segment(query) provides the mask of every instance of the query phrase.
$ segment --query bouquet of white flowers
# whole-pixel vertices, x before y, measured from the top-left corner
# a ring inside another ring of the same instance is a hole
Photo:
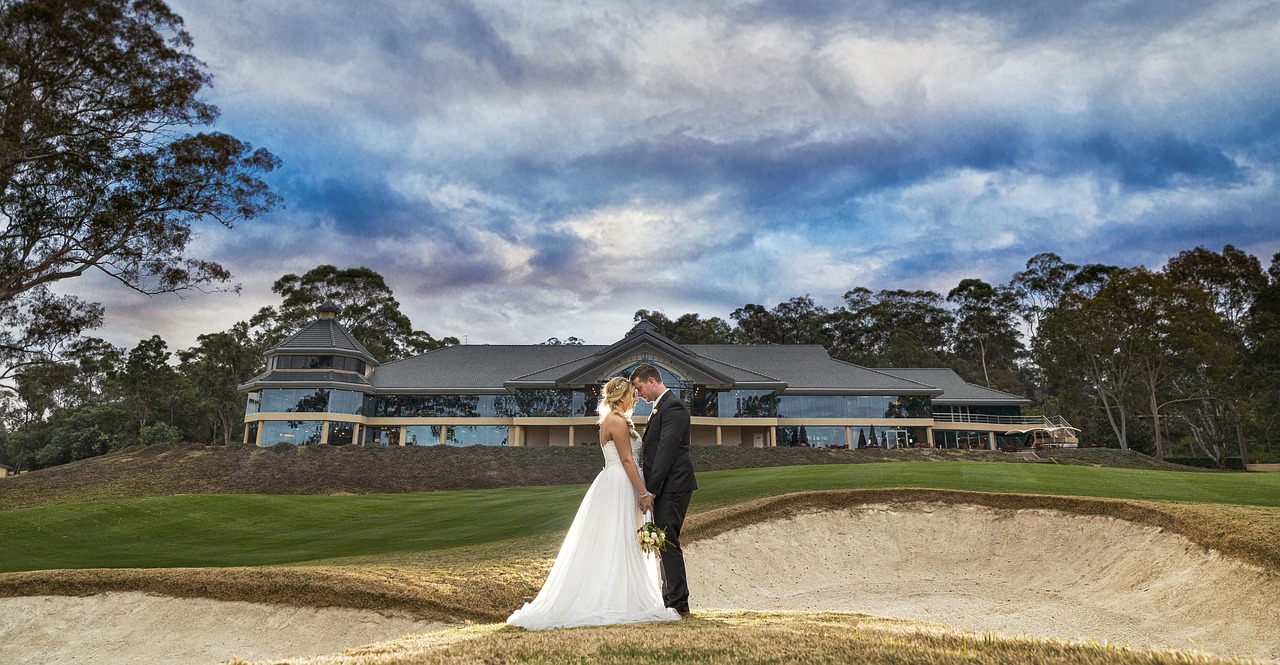
[[[646,553],[654,554],[656,555],[667,547],[665,531],[654,524],[650,513],[646,513],[646,521],[637,531],[637,541],[642,551]]]

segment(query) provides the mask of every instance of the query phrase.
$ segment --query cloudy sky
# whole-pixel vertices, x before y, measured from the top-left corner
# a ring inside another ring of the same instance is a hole
[[[385,276],[417,327],[477,343],[529,343],[571,335],[610,344],[627,331],[638,308],[724,317],[744,303],[774,304],[805,293],[832,307],[850,287],[949,289],[966,276],[1003,284],[1035,254],[1051,250],[1071,262],[1158,266],[1180,250],[1234,244],[1267,262],[1280,247],[1280,5],[1272,0],[911,0],[688,2],[481,0],[322,2],[172,0],[215,80],[206,97],[223,110],[216,128],[273,151],[285,165],[268,179],[288,207],[230,230],[203,228],[194,253],[226,264],[243,293],[143,299],[91,278],[75,288],[108,305],[109,325],[99,333],[124,346],[157,332],[179,348],[277,301],[269,286],[279,276],[325,264],[371,267]]]

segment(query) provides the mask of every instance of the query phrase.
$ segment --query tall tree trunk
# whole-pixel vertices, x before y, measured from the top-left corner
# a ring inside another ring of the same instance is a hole
[[[1165,457],[1160,422],[1159,406],[1157,400],[1156,394],[1153,386],[1149,384],[1149,404],[1152,416],[1152,427],[1155,441],[1156,455],[1157,459],[1164,460]]]
[[[980,338],[979,338],[978,342],[980,354],[980,358],[982,366],[986,387],[991,388],[991,382],[989,376],[986,357],[986,350],[984,341]]]

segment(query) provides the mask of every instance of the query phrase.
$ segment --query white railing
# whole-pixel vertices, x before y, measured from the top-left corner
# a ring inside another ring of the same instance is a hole
[[[1016,416],[1003,416],[980,414],[948,413],[933,413],[934,422],[969,423],[1007,425],[1042,425],[1048,427],[1072,427],[1062,416],[1046,416],[1038,415]]]

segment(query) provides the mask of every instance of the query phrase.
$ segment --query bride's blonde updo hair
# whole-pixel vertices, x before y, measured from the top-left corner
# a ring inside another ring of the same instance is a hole
[[[623,417],[634,433],[634,425],[631,419],[631,412],[626,409],[626,403],[634,394],[634,387],[628,379],[623,377],[615,377],[607,382],[601,391],[601,397],[597,409],[599,416],[598,424],[603,423],[605,417],[611,413],[615,413]]]

